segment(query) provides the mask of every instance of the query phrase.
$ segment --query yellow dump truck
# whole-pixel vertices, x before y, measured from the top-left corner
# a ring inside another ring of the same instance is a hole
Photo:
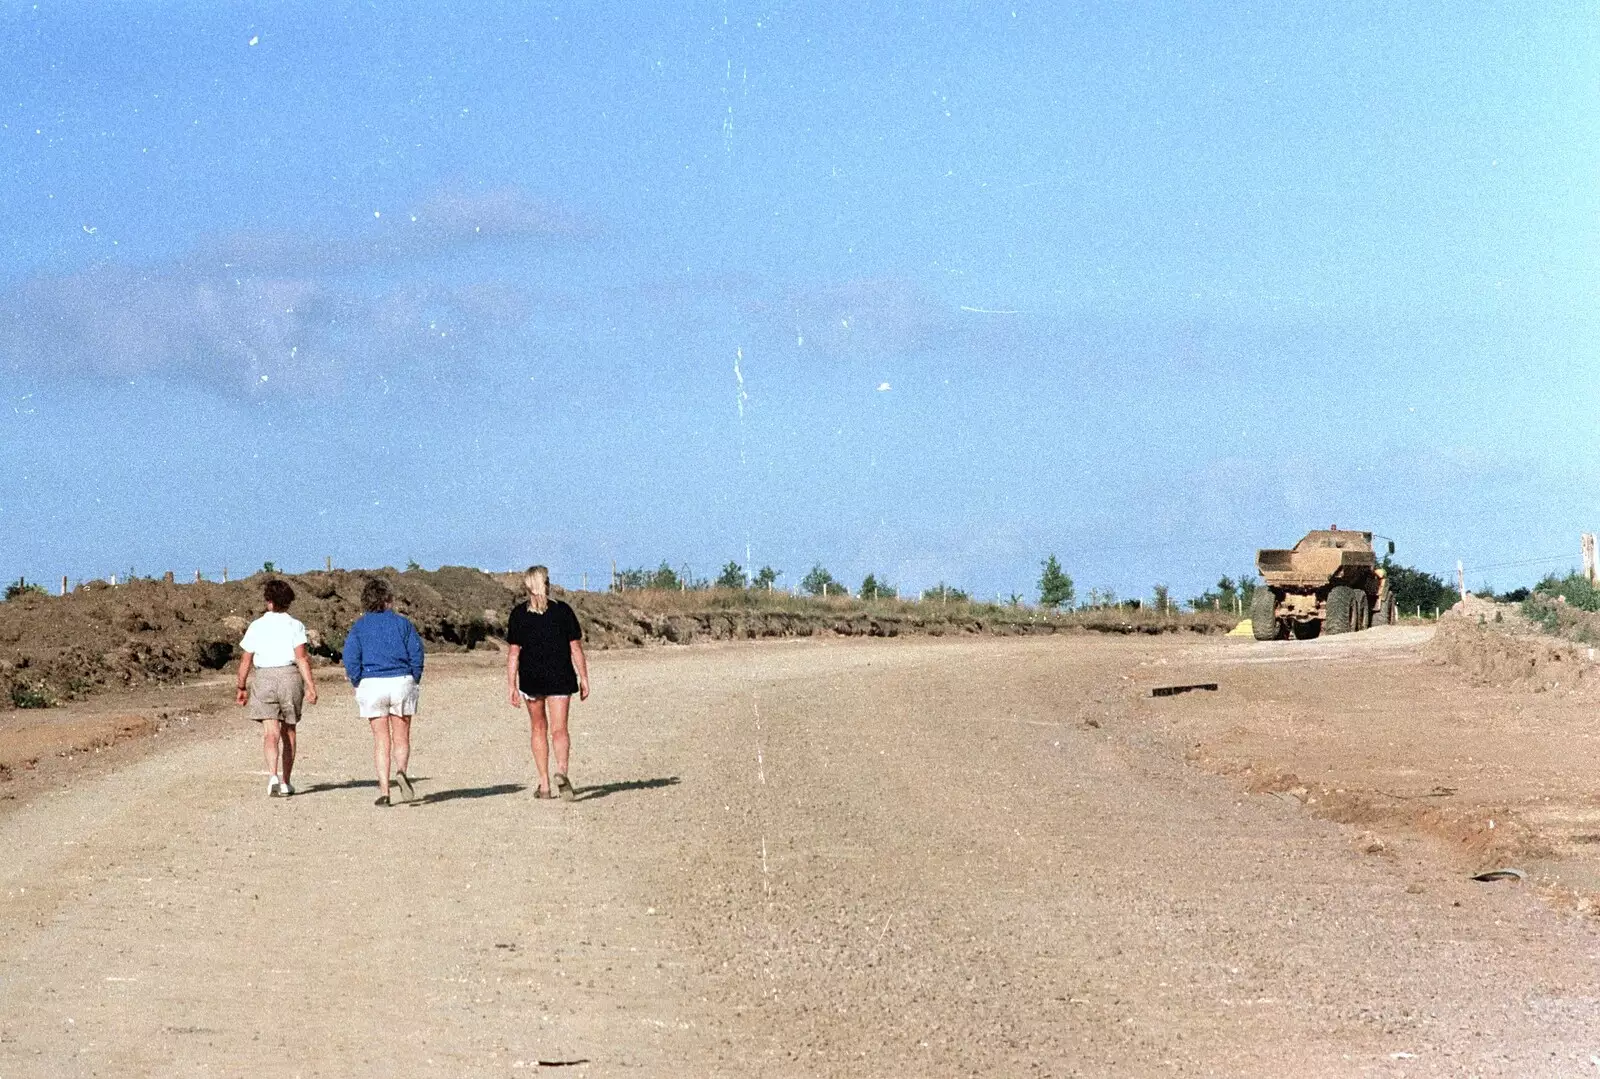
[[[1257,640],[1272,640],[1292,635],[1299,639],[1360,630],[1372,625],[1393,623],[1397,615],[1384,568],[1378,564],[1371,533],[1333,528],[1310,532],[1291,549],[1261,549],[1256,560],[1263,581],[1252,597],[1251,611],[1252,633]]]

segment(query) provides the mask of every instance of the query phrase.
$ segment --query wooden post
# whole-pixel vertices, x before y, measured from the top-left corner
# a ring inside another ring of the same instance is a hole
[[[64,574],[61,579],[61,590],[60,594],[64,596],[68,593],[68,577]]]
[[[1458,591],[1463,601],[1467,594],[1464,582],[1464,567],[1462,561],[1458,560],[1457,570],[1458,572]]]
[[[1596,552],[1596,536],[1592,533],[1583,533],[1581,537],[1583,564],[1586,579],[1592,584],[1596,583],[1597,575]]]
[[[330,555],[325,557],[325,564],[327,572],[332,572],[333,568],[333,561]]]
[[[221,578],[222,583],[228,583],[228,570],[226,566],[222,567]]]
[[[587,573],[585,571],[582,575],[582,590],[586,592],[588,591]]]
[[[200,569],[196,568],[194,572],[194,583],[201,583],[202,579],[202,575]]]
[[[611,583],[611,591],[617,591],[617,565],[615,559],[612,560]]]
[[[110,577],[109,582],[112,586],[116,586],[117,582],[117,575],[113,573]]]

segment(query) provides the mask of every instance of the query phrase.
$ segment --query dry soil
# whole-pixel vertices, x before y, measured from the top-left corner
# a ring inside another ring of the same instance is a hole
[[[1584,697],[1479,685],[1422,654],[1428,631],[1396,627],[1316,642],[1082,637],[754,642],[597,654],[592,700],[574,708],[576,803],[534,801],[527,784],[526,722],[504,703],[492,656],[445,656],[429,670],[416,734],[419,805],[375,809],[369,738],[345,687],[331,681],[305,721],[297,797],[267,799],[254,726],[202,703],[227,682],[133,702],[130,717],[165,722],[163,734],[46,762],[12,780],[0,808],[0,1075],[687,1076],[1585,1075],[1600,1067],[1600,942],[1587,897],[1600,888],[1600,804],[1589,792],[1594,725]],[[1476,884],[1467,874],[1509,861],[1527,880]],[[1151,698],[1153,687],[1215,681],[1220,688]]]

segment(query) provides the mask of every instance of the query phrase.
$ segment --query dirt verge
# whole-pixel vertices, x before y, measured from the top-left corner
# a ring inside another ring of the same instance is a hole
[[[1592,649],[1562,639],[1531,632],[1508,632],[1499,626],[1456,616],[1442,618],[1436,632],[1422,653],[1430,661],[1455,668],[1476,684],[1508,688],[1528,692],[1545,692],[1562,689],[1592,691],[1596,683]]]

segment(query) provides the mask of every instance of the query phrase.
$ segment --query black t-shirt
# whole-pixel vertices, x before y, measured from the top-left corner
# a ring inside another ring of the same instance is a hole
[[[543,614],[532,611],[526,602],[519,603],[510,613],[507,637],[508,643],[519,647],[518,680],[521,692],[531,697],[574,694],[579,687],[571,656],[570,643],[582,639],[582,631],[575,613],[568,604],[552,598]]]

